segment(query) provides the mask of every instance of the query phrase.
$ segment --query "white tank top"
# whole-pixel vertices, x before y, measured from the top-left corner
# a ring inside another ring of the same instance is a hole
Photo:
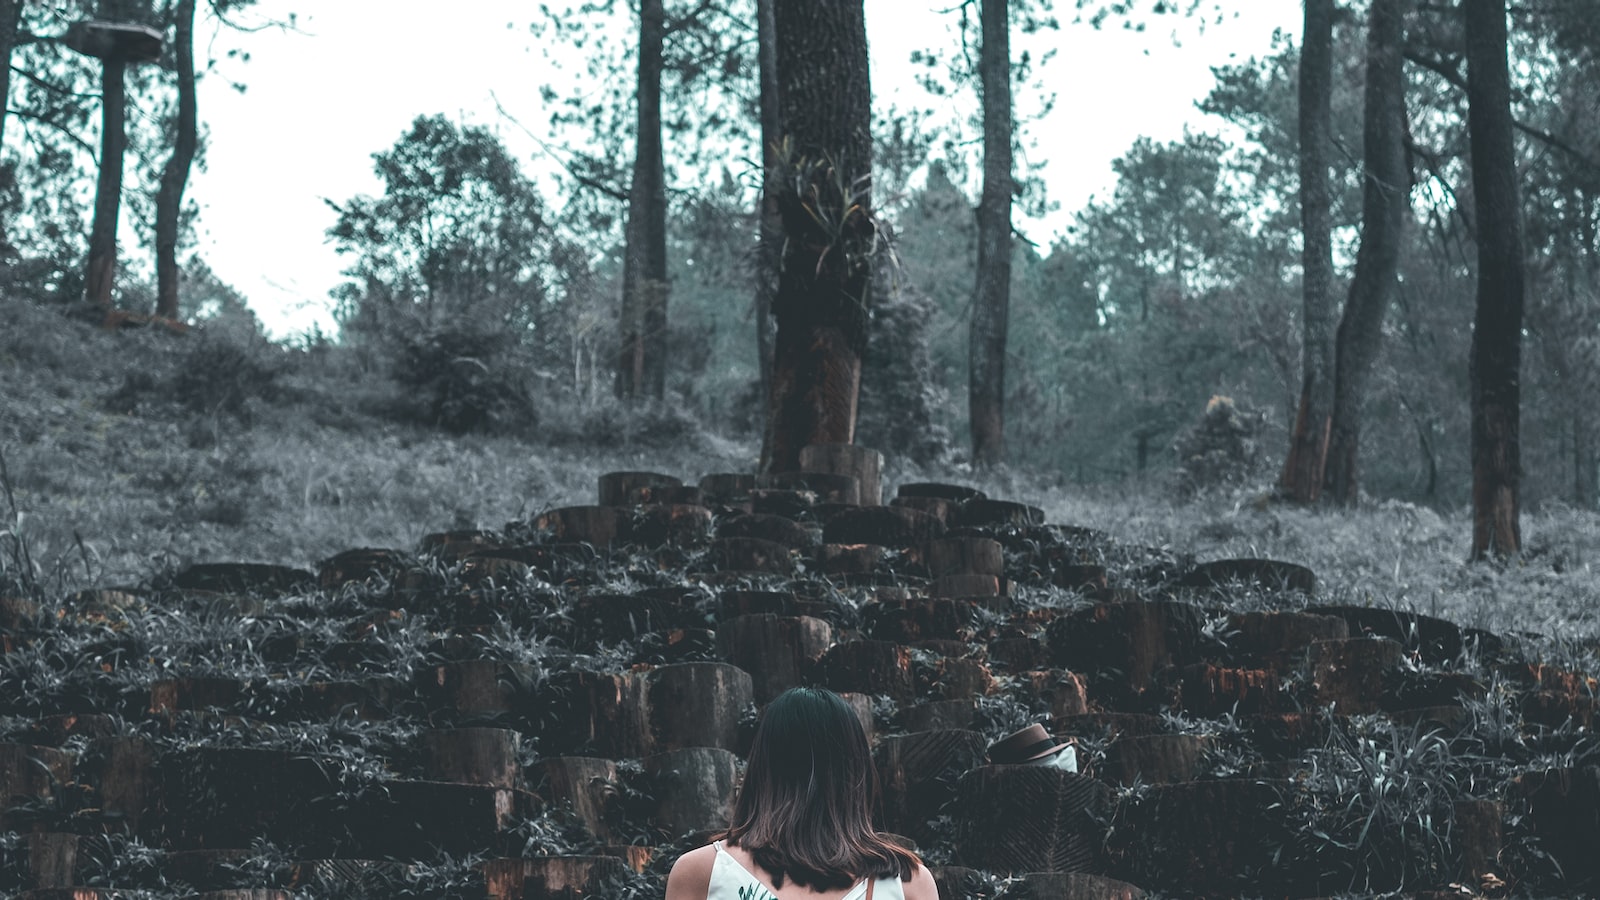
[[[760,880],[724,849],[722,840],[714,843],[716,854],[706,900],[771,900],[774,896]],[[902,883],[896,876],[877,880],[872,900],[904,900]],[[866,896],[867,882],[864,878],[840,899],[843,900],[861,900]]]

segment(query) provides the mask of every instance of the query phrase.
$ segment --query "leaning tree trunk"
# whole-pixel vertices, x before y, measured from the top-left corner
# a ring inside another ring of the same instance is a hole
[[[773,311],[777,322],[773,380],[762,466],[768,472],[798,471],[800,450],[808,444],[853,442],[862,355],[868,340],[869,288],[877,229],[870,208],[871,141],[869,72],[862,0],[777,0],[775,10],[779,113],[784,136],[776,168],[767,172],[767,183],[774,188],[783,225],[784,249]]]
[[[10,62],[13,50],[20,32],[23,7],[23,0],[0,0],[0,62],[5,63],[0,68],[0,146],[3,146],[3,135],[9,96]]]
[[[776,291],[782,243],[782,223],[778,212],[776,192],[771,185],[763,185],[759,215],[759,239],[754,264],[755,299],[754,312],[761,398],[771,396],[774,346],[772,311]],[[777,147],[781,134],[778,100],[774,0],[757,0],[759,77],[762,157],[765,172],[775,171]]]
[[[643,0],[640,12],[639,76],[638,80],[636,154],[630,190],[626,229],[621,322],[621,355],[617,372],[616,389],[618,396],[630,400],[648,394],[658,399],[664,396],[668,288],[666,248],[666,201],[661,122],[661,85],[665,25],[664,0]]]
[[[1405,156],[1405,90],[1403,64],[1404,22],[1408,0],[1373,0],[1368,30],[1364,122],[1364,168],[1362,233],[1353,279],[1336,338],[1336,372],[1324,487],[1333,502],[1348,506],[1356,501],[1359,491],[1357,460],[1362,412],[1372,367],[1381,343],[1382,321],[1396,287],[1401,234],[1408,205],[1409,179]]]
[[[86,300],[101,309],[108,321],[112,310],[112,291],[117,261],[117,233],[126,139],[124,126],[125,112],[125,63],[115,58],[107,58],[102,65],[102,141],[98,183],[87,258],[85,289]]]
[[[198,144],[193,41],[194,0],[179,0],[176,15],[175,42],[179,106],[174,152],[163,173],[157,200],[156,240],[158,283],[156,315],[175,320],[179,314],[179,275],[177,252],[183,196]]]
[[[993,467],[1004,461],[1005,356],[1007,339],[1011,257],[1011,214],[1013,183],[1012,128],[1009,52],[1008,0],[982,0],[979,72],[982,88],[984,147],[984,183],[977,213],[978,245],[977,272],[969,340],[969,411],[974,463],[981,467]]]
[[[1518,492],[1520,473],[1520,373],[1525,284],[1521,208],[1514,146],[1507,53],[1508,36],[1504,0],[1464,0],[1461,8],[1468,73],[1469,129],[1473,186],[1477,224],[1478,268],[1476,311],[1470,361],[1472,422],[1471,437],[1473,520],[1472,559],[1505,558],[1521,551]]]
[[[1319,499],[1324,474],[1333,399],[1334,353],[1332,315],[1329,296],[1333,276],[1329,176],[1334,0],[1305,0],[1304,31],[1299,68],[1299,164],[1303,251],[1303,291],[1302,390],[1288,454],[1280,482],[1281,493],[1292,502],[1307,504]]]

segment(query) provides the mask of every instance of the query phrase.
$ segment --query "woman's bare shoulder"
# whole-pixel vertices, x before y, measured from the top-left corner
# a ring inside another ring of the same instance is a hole
[[[708,892],[716,851],[715,846],[709,844],[683,854],[674,863],[667,880],[665,900],[704,900]]]
[[[936,884],[930,871],[926,866],[919,863],[913,872],[911,879],[903,884],[903,893],[905,900],[938,900],[939,896]]]

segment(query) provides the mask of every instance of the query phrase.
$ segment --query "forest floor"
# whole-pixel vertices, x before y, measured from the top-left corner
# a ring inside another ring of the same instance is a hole
[[[378,368],[340,350],[291,351],[251,337],[138,329],[111,334],[33,304],[0,298],[7,327],[0,335],[0,451],[5,468],[3,565],[12,576],[22,564],[56,590],[143,582],[162,572],[201,562],[246,561],[308,566],[352,547],[411,547],[426,533],[459,528],[498,528],[550,508],[594,502],[597,477],[607,471],[643,469],[674,474],[692,483],[705,473],[753,471],[758,448],[752,436],[723,436],[673,417],[633,416],[607,403],[541,409],[541,421],[511,434],[454,436],[392,414],[399,391]],[[1119,542],[1166,547],[1202,560],[1243,556],[1275,558],[1307,565],[1317,574],[1322,602],[1386,607],[1444,617],[1474,628],[1544,634],[1570,652],[1592,653],[1600,638],[1600,514],[1553,505],[1525,512],[1525,556],[1506,567],[1465,564],[1470,534],[1469,513],[1373,499],[1352,510],[1299,509],[1271,502],[1266,484],[1177,501],[1164,481],[1085,489],[1050,473],[1010,471],[982,476],[960,466],[933,471],[904,466],[889,447],[886,456],[885,495],[901,482],[934,480],[974,485],[999,498],[1024,498],[1045,510],[1048,522],[1101,528]]]

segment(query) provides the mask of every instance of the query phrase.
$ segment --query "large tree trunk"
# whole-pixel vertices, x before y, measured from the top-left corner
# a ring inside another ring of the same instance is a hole
[[[764,183],[759,214],[759,238],[755,260],[755,288],[754,313],[761,397],[771,397],[774,347],[773,301],[776,293],[782,243],[782,222],[778,212],[777,195],[772,186]],[[762,157],[765,172],[775,171],[777,146],[782,134],[778,102],[775,13],[774,0],[757,0],[759,77]]]
[[[164,170],[157,198],[156,240],[158,283],[156,316],[172,319],[179,316],[179,275],[177,253],[183,197],[197,147],[198,134],[193,45],[193,23],[196,0],[179,0],[176,16],[176,72],[179,100],[177,131],[173,155]]]
[[[1462,9],[1468,73],[1469,126],[1478,254],[1477,300],[1470,364],[1472,421],[1471,440],[1474,521],[1471,558],[1504,558],[1521,551],[1518,494],[1520,474],[1520,372],[1525,283],[1521,207],[1514,147],[1507,54],[1507,27],[1504,0],[1463,0]]]
[[[1381,343],[1382,321],[1396,287],[1401,233],[1408,208],[1409,181],[1404,148],[1405,123],[1405,89],[1403,65],[1404,22],[1409,0],[1373,0],[1368,30],[1364,120],[1364,171],[1362,231],[1354,276],[1336,338],[1336,372],[1324,487],[1333,502],[1349,506],[1357,500],[1359,491],[1357,459],[1360,437],[1361,417],[1371,371]]]
[[[870,205],[871,144],[869,71],[862,0],[777,0],[775,7],[779,111],[785,143],[776,169],[767,173],[767,183],[775,188],[785,241],[774,311],[777,322],[773,381],[762,466],[768,472],[798,471],[800,450],[810,443],[852,443],[863,353],[868,337],[870,280],[876,233]]]
[[[978,245],[977,272],[969,340],[969,410],[974,463],[981,467],[993,467],[1004,461],[1005,354],[1007,341],[1011,258],[1011,215],[1013,184],[1012,129],[1009,52],[1008,0],[982,0],[979,72],[982,92],[984,144],[984,183],[977,213]]]
[[[626,225],[621,328],[621,350],[616,383],[617,396],[632,400],[647,393],[658,399],[664,396],[668,288],[666,250],[666,199],[661,125],[661,83],[665,21],[663,0],[644,0],[641,5],[636,150]]]
[[[103,114],[101,155],[94,215],[89,242],[85,286],[85,298],[104,312],[108,320],[112,311],[112,291],[117,261],[117,233],[126,138],[124,127],[125,111],[124,62],[114,58],[104,60],[102,75]]]
[[[1317,501],[1322,487],[1333,401],[1334,354],[1332,312],[1329,296],[1333,277],[1329,176],[1334,0],[1305,0],[1303,41],[1299,66],[1299,164],[1303,251],[1303,327],[1302,390],[1288,454],[1280,482],[1281,493],[1292,502],[1307,504]]]

